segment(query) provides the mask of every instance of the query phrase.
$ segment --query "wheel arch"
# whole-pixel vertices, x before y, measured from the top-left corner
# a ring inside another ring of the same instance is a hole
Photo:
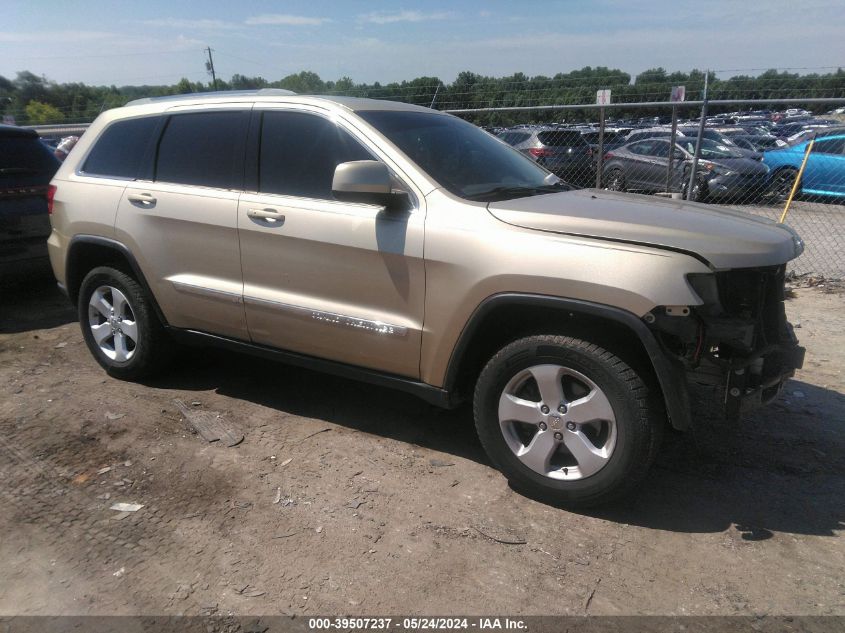
[[[677,429],[686,429],[690,426],[691,410],[683,366],[665,354],[658,341],[642,320],[632,313],[615,307],[581,300],[519,293],[503,293],[489,297],[478,306],[464,328],[452,353],[445,376],[444,388],[458,398],[470,393],[483,366],[503,346],[522,337],[535,334],[562,334],[586,339],[606,347],[634,368],[646,374],[643,378],[650,379],[659,390],[672,426]]]
[[[76,305],[82,281],[90,270],[99,266],[112,266],[132,275],[146,292],[161,323],[166,326],[167,322],[156,300],[136,259],[129,249],[122,243],[112,239],[93,235],[78,235],[71,238],[66,259],[66,269],[65,286],[68,296],[72,303]]]

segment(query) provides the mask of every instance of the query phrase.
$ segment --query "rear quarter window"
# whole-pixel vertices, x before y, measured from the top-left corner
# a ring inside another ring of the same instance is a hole
[[[581,132],[559,131],[547,131],[538,134],[538,138],[543,145],[556,146],[578,146],[585,145],[586,141],[582,137]]]
[[[153,138],[160,117],[145,117],[141,118],[119,121],[108,126],[95,143],[84,164],[82,170],[84,174],[120,178],[133,179],[137,178],[142,161]]]
[[[510,145],[514,146],[521,143],[525,141],[530,137],[530,133],[511,132],[506,133],[499,134],[499,138]]]

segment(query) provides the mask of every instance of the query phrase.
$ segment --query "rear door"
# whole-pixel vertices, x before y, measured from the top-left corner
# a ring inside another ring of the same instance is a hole
[[[646,167],[646,175],[644,179],[648,189],[655,190],[665,190],[667,183],[667,171],[669,167],[669,151],[670,141],[661,139],[653,139],[649,155],[649,160]],[[675,167],[678,162],[683,163],[676,160]]]
[[[655,177],[657,169],[655,156],[653,156],[654,146],[657,141],[654,138],[627,145],[626,166],[625,176],[630,189],[653,189]]]
[[[149,172],[127,186],[120,201],[116,223],[116,237],[134,253],[170,325],[244,339],[248,338],[242,299],[242,281],[237,225],[238,196],[242,187],[244,152],[250,105],[234,104],[185,112],[177,110],[162,119],[163,131],[149,161]]]
[[[367,149],[358,132],[319,109],[256,106],[253,122],[257,160],[253,168],[254,178],[241,198],[238,214],[244,281],[244,299],[250,335],[256,343],[414,378],[418,377],[426,276],[423,259],[424,209],[419,206],[406,212],[389,212],[378,206],[335,201],[330,188],[336,165],[344,161],[376,159],[376,148]]]

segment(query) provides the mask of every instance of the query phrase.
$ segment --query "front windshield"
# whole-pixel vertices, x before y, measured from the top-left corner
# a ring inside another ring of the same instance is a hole
[[[491,201],[548,193],[568,189],[560,180],[517,151],[474,125],[455,117],[434,113],[406,111],[373,110],[356,113],[389,139],[411,160],[439,184],[452,193],[465,199]]]
[[[743,156],[728,145],[707,139],[702,139],[700,157],[706,159],[735,158],[740,158]],[[687,141],[679,141],[678,145],[691,155],[695,153],[696,143],[694,139]]]

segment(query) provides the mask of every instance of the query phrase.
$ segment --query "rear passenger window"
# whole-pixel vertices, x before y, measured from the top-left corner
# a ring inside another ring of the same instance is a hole
[[[236,179],[237,169],[243,165],[243,149],[248,114],[240,111],[224,111],[172,115],[165,129],[158,150],[155,177],[156,181],[229,189],[239,187],[241,181]]]
[[[628,149],[631,153],[642,155],[649,155],[651,152],[653,144],[651,141],[644,141],[629,146]]]
[[[142,160],[152,139],[159,119],[153,116],[116,122],[107,127],[95,144],[83,166],[82,172],[86,174],[120,178],[136,179]]]
[[[373,156],[345,131],[330,121],[319,116],[297,112],[264,112],[263,117],[259,161],[259,192],[329,200],[333,199],[331,188],[335,168],[340,163],[359,160],[374,160]]]

